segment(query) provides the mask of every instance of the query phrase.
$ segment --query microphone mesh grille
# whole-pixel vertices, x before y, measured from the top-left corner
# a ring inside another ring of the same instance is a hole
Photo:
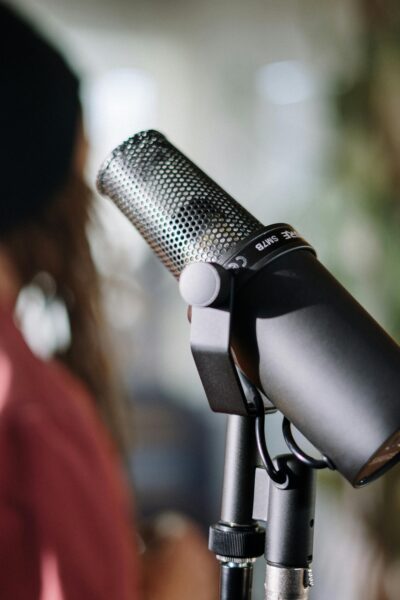
[[[114,150],[100,170],[97,181],[98,190],[111,199],[139,231],[170,271],[178,278],[186,264],[193,262],[217,262],[236,244],[263,227],[260,223],[214,182],[156,131],[150,130],[131,137]]]

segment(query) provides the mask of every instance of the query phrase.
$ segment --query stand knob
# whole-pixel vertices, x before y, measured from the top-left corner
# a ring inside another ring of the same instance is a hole
[[[249,558],[258,557],[262,555],[264,551],[265,537],[265,530],[256,524],[252,526],[233,526],[220,522],[210,527],[209,534],[209,549],[219,556],[242,558]]]
[[[179,281],[179,287],[181,295],[187,304],[200,307],[217,306],[223,304],[229,295],[232,274],[216,263],[197,262],[187,265],[182,272]]]

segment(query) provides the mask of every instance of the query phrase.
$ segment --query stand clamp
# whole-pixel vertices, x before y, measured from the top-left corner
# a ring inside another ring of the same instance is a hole
[[[233,359],[230,347],[231,331],[231,316],[233,311],[234,293],[234,277],[232,272],[215,263],[191,263],[185,267],[180,277],[179,284],[181,296],[191,308],[191,348],[194,360],[211,409],[216,412],[246,416],[254,414],[255,408],[251,400],[246,397]],[[266,409],[277,410],[269,402]]]

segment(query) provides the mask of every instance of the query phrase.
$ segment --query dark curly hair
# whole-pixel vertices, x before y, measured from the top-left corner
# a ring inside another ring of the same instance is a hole
[[[48,273],[55,284],[57,297],[63,301],[68,313],[71,331],[71,344],[58,356],[89,388],[98,407],[121,449],[124,447],[121,420],[118,416],[118,391],[113,378],[101,309],[99,278],[91,255],[87,232],[92,205],[92,195],[74,161],[78,140],[82,137],[82,125],[78,79],[58,52],[18,15],[0,3],[0,149],[1,180],[0,189],[0,244],[14,264],[22,286],[27,285],[41,273]]]

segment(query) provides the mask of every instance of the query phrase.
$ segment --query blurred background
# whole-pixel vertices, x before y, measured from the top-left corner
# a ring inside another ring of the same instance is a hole
[[[90,154],[87,177],[93,188],[98,167],[113,147],[138,130],[157,128],[263,223],[289,222],[315,247],[321,260],[394,337],[400,342],[400,197],[400,4],[395,0],[240,0],[112,0],[13,0],[66,55],[81,75],[83,104]],[[133,450],[128,467],[135,489],[139,514],[144,519],[164,509],[180,510],[196,519],[205,527],[218,519],[223,459],[225,416],[211,414],[191,358],[186,308],[171,275],[157,262],[141,238],[110,203],[99,197],[91,234],[94,256],[104,279],[104,299],[118,368],[132,413]],[[365,489],[356,491],[332,472],[319,475],[314,568],[316,582],[311,598],[322,600],[391,600],[400,598],[400,471],[396,470]],[[39,354],[47,355],[68,342],[68,326],[62,306],[46,301],[34,284],[21,295],[18,309],[23,319],[25,334]],[[285,451],[280,437],[280,417],[269,417],[268,432],[273,452]],[[254,599],[262,599],[263,564],[258,562]]]

